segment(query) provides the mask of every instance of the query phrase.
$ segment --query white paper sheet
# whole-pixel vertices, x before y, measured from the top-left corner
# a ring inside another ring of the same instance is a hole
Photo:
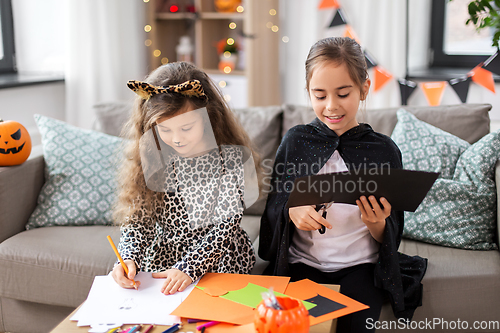
[[[141,282],[139,289],[125,289],[119,286],[114,280],[111,275],[103,276],[96,276],[86,301],[70,320],[78,320],[78,326],[85,326],[108,323],[139,324],[171,325],[181,321],[179,317],[170,315],[171,312],[177,308],[193,289],[196,283],[191,284],[185,291],[176,293],[172,295],[165,295],[160,292],[164,279],[157,279],[153,278],[151,273],[140,272],[134,280]]]

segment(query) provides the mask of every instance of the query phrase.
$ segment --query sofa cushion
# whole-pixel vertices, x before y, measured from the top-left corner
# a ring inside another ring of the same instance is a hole
[[[491,108],[491,104],[461,104],[457,105],[427,106],[405,106],[404,109],[413,114],[419,119],[450,133],[470,143],[476,142],[490,131],[490,121],[488,112]],[[360,112],[360,117],[359,121],[368,123],[376,131],[390,136],[397,122],[397,118],[396,114],[399,107],[393,108],[368,110],[365,112]]]
[[[260,156],[263,175],[264,178],[270,176],[270,171],[274,162],[276,151],[281,141],[281,137],[282,109],[280,106],[271,106],[267,107],[253,107],[237,109],[234,110],[235,115],[240,122],[244,129],[248,134],[257,152]],[[265,195],[269,190],[269,182],[263,181],[261,184],[261,197],[250,207],[245,210],[245,214],[258,215],[262,215],[264,209],[267,196]]]
[[[410,170],[436,172],[440,173],[440,178],[451,179],[454,174],[457,161],[460,156],[471,144],[451,134],[418,119],[412,114],[403,109],[397,110],[397,117],[398,121],[391,136],[392,140],[397,144],[402,154],[403,168]]]
[[[490,131],[490,121],[488,113],[492,106],[489,104],[461,104],[457,105],[427,106],[405,106],[404,109],[413,114],[419,119],[450,133],[470,143],[474,143]],[[367,123],[371,125],[375,131],[390,136],[397,122],[396,112],[400,107],[393,108],[362,110],[358,113],[358,121]],[[283,105],[283,123],[282,136],[292,127],[299,124],[307,124],[315,118],[314,112],[310,106]]]
[[[123,101],[124,102],[106,102],[97,104],[93,106],[96,114],[96,121],[94,125],[94,129],[113,136],[119,136],[124,125],[129,118],[132,110],[132,103]]]
[[[120,234],[118,227],[107,226],[57,227],[38,228],[22,232],[0,243],[0,296],[9,298],[46,304],[75,307],[82,303],[86,299],[95,275],[107,275],[116,261],[116,257],[107,240],[107,235],[111,235],[114,241],[118,243]]]
[[[469,321],[468,325],[472,325],[474,321],[489,320],[498,320],[498,310],[500,306],[500,251],[471,251],[440,246],[404,239],[400,246],[399,251],[409,255],[417,255],[428,258],[428,267],[422,282],[423,286],[423,305],[416,309],[413,320],[418,321],[433,320],[433,318],[456,322],[458,318],[463,321]],[[385,304],[379,321],[395,320],[389,304]],[[436,331],[451,332],[456,330],[444,330],[437,326]],[[388,332],[400,332],[400,330],[391,330]],[[416,331],[408,329],[403,332]]]
[[[94,131],[77,128],[61,121],[39,115],[34,115],[41,134],[45,163],[45,182],[38,198],[38,203],[27,224],[26,229],[55,225],[106,225],[111,223],[111,209],[114,199],[116,162],[118,157],[117,152],[123,139]]]
[[[438,178],[420,205],[414,213],[405,212],[405,226],[403,235],[409,238],[446,246],[477,250],[484,250],[497,249],[496,239],[496,210],[497,206],[496,187],[494,179],[495,166],[500,156],[500,130],[487,135],[467,149],[458,159],[453,179],[444,179]]]

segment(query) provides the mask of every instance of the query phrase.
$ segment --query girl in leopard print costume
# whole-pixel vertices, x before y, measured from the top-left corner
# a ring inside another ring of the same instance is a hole
[[[234,273],[249,274],[255,263],[254,250],[247,234],[240,226],[244,206],[245,190],[243,166],[247,158],[253,154],[249,139],[229,109],[219,91],[207,75],[190,63],[178,62],[161,66],[150,74],[144,82],[130,80],[127,85],[138,94],[131,117],[124,130],[124,136],[128,138],[118,179],[120,187],[117,205],[114,211],[115,221],[121,225],[121,237],[118,249],[129,270],[128,277],[120,264],[115,265],[112,274],[116,282],[125,289],[134,287],[133,279],[138,271],[153,272],[153,277],[166,278],[161,291],[165,294],[172,294],[185,288],[208,272]],[[155,152],[161,157],[162,167],[151,172],[152,158]],[[145,141],[153,143],[153,154],[148,159],[145,147]]]

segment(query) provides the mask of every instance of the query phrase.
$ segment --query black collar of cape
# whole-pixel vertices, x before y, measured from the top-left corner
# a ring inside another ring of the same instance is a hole
[[[311,123],[294,127],[287,132],[276,155],[276,161],[280,163],[274,171],[276,176],[280,175],[286,177],[286,181],[291,182],[297,177],[307,176],[313,174],[317,174],[321,168],[337,149],[348,169],[364,164],[368,167],[377,167],[388,162],[390,167],[401,168],[401,156],[398,148],[390,138],[374,131],[370,125],[363,123],[350,129],[339,136],[325,124],[316,117]]]

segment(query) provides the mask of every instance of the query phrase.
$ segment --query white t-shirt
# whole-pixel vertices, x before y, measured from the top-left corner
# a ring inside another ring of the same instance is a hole
[[[334,203],[327,209],[327,221],[332,225],[332,229],[326,228],[325,234],[320,234],[318,230],[309,231],[295,230],[289,250],[289,263],[303,263],[324,272],[333,272],[348,267],[364,263],[375,263],[378,258],[379,244],[371,235],[368,229],[361,219],[361,213],[357,205]],[[319,174],[348,171],[347,167],[337,150],[336,150],[318,173]]]

